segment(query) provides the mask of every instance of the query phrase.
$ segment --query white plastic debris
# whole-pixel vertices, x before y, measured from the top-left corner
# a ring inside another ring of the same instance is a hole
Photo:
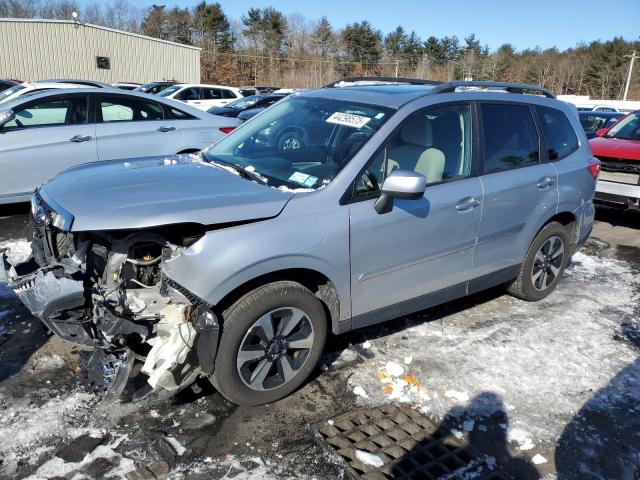
[[[365,464],[373,466],[380,469],[384,464],[383,460],[378,456],[365,451],[360,450],[356,450],[356,458]]]
[[[543,464],[547,462],[547,459],[543,456],[539,454],[537,454],[532,458],[532,462],[536,465]]]
[[[361,346],[365,349],[370,349],[372,345],[370,341],[366,340],[368,341],[363,342]]]
[[[405,356],[404,359],[404,364],[406,365],[410,365],[413,361],[413,357],[409,356]]]
[[[474,430],[475,422],[473,419],[468,419],[463,422],[463,429],[468,432],[470,432]]]
[[[327,419],[327,424],[330,425],[334,425],[334,420],[329,419],[328,421]]]
[[[390,361],[386,363],[385,367],[385,371],[390,375],[396,377],[403,375],[404,371],[404,367],[403,367],[399,364],[395,362]]]
[[[465,402],[469,400],[469,396],[466,392],[462,392],[454,390],[447,390],[444,394],[447,398],[459,401],[460,402]]]
[[[369,398],[368,394],[366,392],[363,387],[358,385],[353,390],[353,392],[354,394],[363,398]]]

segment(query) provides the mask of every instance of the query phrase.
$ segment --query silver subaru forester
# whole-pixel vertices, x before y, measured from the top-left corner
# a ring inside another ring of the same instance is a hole
[[[414,312],[501,284],[521,300],[538,301],[554,291],[572,254],[585,242],[591,231],[594,214],[593,196],[600,163],[593,157],[575,111],[539,86],[486,82],[435,82],[407,79],[349,78],[316,90],[296,94],[272,106],[199,155],[107,161],[75,167],[55,176],[35,192],[31,203],[34,229],[33,254],[26,263],[13,265],[7,252],[0,259],[0,274],[34,315],[61,338],[94,347],[88,375],[112,398],[123,398],[132,371],[142,371],[146,382],[130,396],[134,401],[152,394],[177,392],[200,375],[209,377],[223,396],[238,404],[253,405],[273,402],[291,393],[305,381],[320,359],[328,332],[339,334]]]

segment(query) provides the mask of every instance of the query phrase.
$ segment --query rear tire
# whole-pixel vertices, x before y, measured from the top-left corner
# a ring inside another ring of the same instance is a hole
[[[571,237],[568,228],[555,221],[547,224],[538,232],[529,249],[521,268],[518,276],[508,287],[508,291],[511,295],[526,301],[538,301],[548,296],[556,287],[566,268],[572,248]]]
[[[301,386],[309,376],[317,364],[323,351],[326,337],[327,321],[323,306],[318,298],[308,289],[297,283],[289,281],[279,281],[258,288],[242,297],[223,313],[222,334],[216,358],[215,368],[211,381],[222,395],[235,404],[252,406],[274,402],[287,396]]]

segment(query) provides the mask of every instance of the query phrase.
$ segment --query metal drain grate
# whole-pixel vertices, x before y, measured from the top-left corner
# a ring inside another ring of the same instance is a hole
[[[354,478],[369,480],[385,480],[389,479],[408,480],[460,479],[469,477],[472,471],[474,480],[506,480],[511,478],[498,470],[495,464],[490,467],[482,456],[453,436],[450,432],[441,430],[420,413],[408,407],[398,407],[394,405],[387,405],[370,409],[362,409],[344,414],[333,419],[333,424],[321,426],[320,432],[325,440],[347,463],[347,470]],[[356,450],[368,452],[377,456],[384,462],[384,466],[378,468],[360,461],[356,455]]]

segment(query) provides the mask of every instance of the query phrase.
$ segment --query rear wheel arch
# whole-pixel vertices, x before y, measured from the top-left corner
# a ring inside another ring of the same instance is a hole
[[[573,212],[565,211],[563,212],[559,212],[547,219],[539,228],[536,232],[533,238],[537,236],[539,232],[551,222],[555,222],[559,223],[569,230],[569,236],[572,241],[572,247],[574,248],[578,241],[579,231],[579,221],[576,215]]]
[[[325,310],[326,317],[329,322],[328,328],[334,333],[339,332],[340,316],[340,300],[337,287],[328,277],[319,271],[307,268],[292,268],[272,272],[258,276],[238,286],[224,296],[216,305],[217,312],[222,319],[222,313],[239,299],[253,291],[268,284],[280,281],[290,281],[295,282],[309,289],[321,302]]]

